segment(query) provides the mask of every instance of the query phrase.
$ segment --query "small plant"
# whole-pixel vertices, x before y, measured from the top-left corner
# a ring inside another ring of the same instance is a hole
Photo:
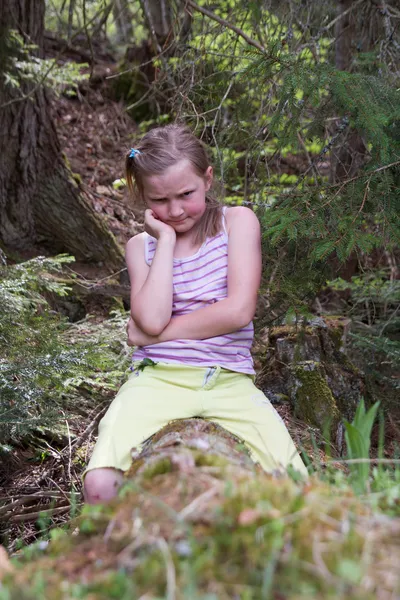
[[[370,472],[370,465],[369,458],[372,428],[375,420],[380,403],[376,402],[367,412],[365,408],[364,399],[361,399],[356,411],[353,422],[344,421],[348,460],[353,462],[349,462],[353,480],[353,487],[356,493],[363,493],[366,489],[367,484]]]
[[[11,266],[4,264],[0,266],[0,303],[2,307],[0,320],[0,449],[7,452],[7,444],[19,441],[39,427],[47,427],[59,421],[62,414],[62,394],[65,390],[64,381],[67,377],[88,372],[87,348],[76,348],[64,342],[61,334],[68,326],[65,319],[51,309],[47,299],[52,293],[62,297],[68,295],[70,289],[58,280],[64,264],[73,261],[73,257],[61,255],[54,258],[39,257]],[[35,456],[44,460],[46,456]]]

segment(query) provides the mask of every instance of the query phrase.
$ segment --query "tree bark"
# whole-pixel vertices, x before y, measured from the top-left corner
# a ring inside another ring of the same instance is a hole
[[[133,35],[132,14],[127,0],[114,0],[113,9],[113,14],[115,23],[117,30],[117,37],[118,43],[123,44],[127,44],[131,43]]]
[[[335,60],[336,68],[340,70],[350,70],[353,54],[353,48],[356,38],[356,25],[355,16],[352,10],[350,10],[354,0],[338,0],[338,16],[340,17],[336,23],[335,32],[336,41],[335,44]]]
[[[154,49],[155,53],[159,53],[164,45],[167,41],[171,42],[173,39],[172,25],[171,2],[168,0],[140,0],[143,12],[148,25],[155,48]]]
[[[355,0],[337,0],[338,20],[335,27],[335,65],[338,70],[347,71],[351,71],[352,64],[357,36],[357,32],[355,10],[350,10]],[[340,147],[332,157],[332,181],[334,182],[353,177],[364,163],[365,159],[366,147],[361,135],[355,130],[348,132],[346,139],[342,142]]]
[[[52,252],[69,252],[79,259],[101,261],[111,267],[120,267],[123,261],[122,253],[114,238],[84,198],[68,167],[61,151],[55,127],[50,114],[49,94],[43,86],[25,81],[17,88],[5,83],[5,75],[13,70],[10,30],[17,30],[27,43],[38,45],[36,53],[41,58],[42,50],[45,5],[43,0],[0,0],[0,22],[1,54],[0,75],[2,81],[0,91],[0,241],[6,250],[19,251],[36,249],[39,245],[47,248]],[[14,76],[18,74],[14,68]]]

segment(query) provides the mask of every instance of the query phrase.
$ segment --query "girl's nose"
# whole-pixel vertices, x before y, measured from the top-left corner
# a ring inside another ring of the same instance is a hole
[[[180,217],[183,213],[183,208],[180,202],[172,201],[170,204],[169,211],[170,217],[175,218],[176,218]]]

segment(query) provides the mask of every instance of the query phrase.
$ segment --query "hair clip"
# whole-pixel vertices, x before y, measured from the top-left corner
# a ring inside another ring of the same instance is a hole
[[[131,149],[129,154],[129,158],[135,158],[136,155],[141,154],[141,153],[138,149],[132,148]]]

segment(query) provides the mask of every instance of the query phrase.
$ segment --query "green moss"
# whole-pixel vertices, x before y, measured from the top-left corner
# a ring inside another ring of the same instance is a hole
[[[227,459],[220,455],[214,454],[207,454],[196,452],[195,455],[195,466],[200,467],[204,466],[213,467],[224,468],[228,466],[229,462]]]
[[[157,475],[167,474],[173,470],[173,466],[169,457],[163,457],[146,467],[143,472],[142,475],[143,478],[148,480],[151,479]]]
[[[121,571],[118,571],[109,573],[99,581],[87,584],[73,584],[65,585],[65,591],[69,593],[71,598],[94,598],[106,598],[110,600],[127,600],[135,597],[136,585],[129,575]]]
[[[197,506],[190,514],[190,529],[182,528],[183,522],[165,511],[166,504],[158,500],[154,485],[151,494],[135,493],[119,501],[118,510],[111,513],[106,535],[96,533],[90,540],[80,536],[72,538],[70,550],[60,547],[56,556],[25,565],[3,580],[2,584],[9,595],[0,595],[1,600],[31,600],[35,598],[99,600],[140,598],[167,598],[174,589],[176,600],[212,597],[258,600],[269,597],[267,590],[274,589],[274,595],[291,600],[303,600],[329,598],[333,600],[371,600],[376,597],[376,586],[382,586],[384,566],[388,552],[396,552],[396,532],[371,515],[366,506],[347,488],[339,490],[312,477],[305,486],[298,486],[288,478],[279,479],[265,474],[232,480],[232,491],[228,496],[222,486],[206,504]],[[195,485],[192,491],[195,504],[201,496]],[[371,532],[376,531],[376,543],[371,543]],[[364,527],[371,518],[371,531]],[[387,568],[394,574],[393,561]],[[324,572],[319,568],[321,559],[324,563]],[[187,496],[180,508],[187,506]],[[370,551],[365,553],[366,542]],[[394,579],[389,590],[397,583]],[[365,584],[366,577],[371,583]]]
[[[72,172],[72,177],[75,182],[79,185],[83,184],[82,183],[82,178],[80,174],[78,173]]]
[[[292,366],[297,386],[295,400],[295,412],[296,416],[317,427],[323,428],[327,422],[336,423],[340,416],[335,400],[327,382],[324,369],[321,363],[313,361],[303,361]]]
[[[159,440],[167,434],[172,432],[177,433],[181,431],[186,429],[187,425],[186,421],[183,419],[178,419],[170,422],[156,433],[152,436],[151,441],[152,445],[156,444]]]
[[[178,433],[181,431],[186,431],[188,427],[188,419],[178,419],[169,422],[168,424],[153,435],[149,442],[151,441],[151,445],[154,446],[158,441],[164,437],[169,433]],[[211,421],[206,420],[199,417],[195,417],[189,420],[193,421],[200,421],[202,426],[206,421],[207,427],[206,435],[215,434],[219,436],[226,437],[227,435],[231,437],[224,429],[217,424]]]
[[[66,169],[72,172],[71,165],[67,156],[63,151],[61,155],[65,165]]]
[[[82,512],[78,520],[79,532],[86,535],[90,535],[103,532],[106,528],[111,515],[113,514],[113,510],[112,505],[92,505],[86,504],[83,508]]]
[[[134,460],[131,466],[127,472],[126,471],[125,476],[126,480],[129,480],[134,478],[137,473],[145,463],[145,459],[143,458],[139,458]]]
[[[302,335],[311,334],[309,335],[315,334],[315,329],[310,326],[301,327],[292,325],[284,325],[282,326],[272,327],[269,334],[270,339],[275,339],[279,337],[286,337],[292,339],[296,339]]]

